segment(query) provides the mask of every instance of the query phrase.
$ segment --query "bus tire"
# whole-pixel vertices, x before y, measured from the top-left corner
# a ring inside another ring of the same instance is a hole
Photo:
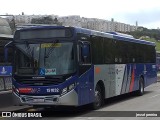
[[[94,95],[95,99],[95,100],[91,105],[92,109],[94,109],[95,110],[100,108],[103,104],[104,99],[103,98],[102,91],[100,85],[97,84],[96,87],[95,92],[95,97]]]
[[[139,96],[142,96],[144,93],[144,81],[142,77],[141,76],[139,83],[139,88],[137,92],[138,97]]]

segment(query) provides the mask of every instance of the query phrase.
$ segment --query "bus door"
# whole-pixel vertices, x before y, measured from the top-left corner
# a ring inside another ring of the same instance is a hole
[[[80,79],[79,82],[80,86],[79,91],[79,97],[80,101],[79,99],[81,105],[85,104],[90,103],[90,102],[92,99],[91,90],[93,91],[93,85],[91,84],[94,84],[93,79],[93,77],[91,67],[91,62],[90,43],[88,42],[80,42],[79,45],[79,72]]]

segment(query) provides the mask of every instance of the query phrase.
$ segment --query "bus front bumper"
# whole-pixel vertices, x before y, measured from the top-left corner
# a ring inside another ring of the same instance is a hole
[[[13,99],[15,104],[18,105],[57,105],[72,106],[78,106],[78,96],[75,90],[74,89],[72,90],[66,94],[62,96],[58,95],[53,95],[39,96],[23,95],[18,96],[17,94],[13,92]]]

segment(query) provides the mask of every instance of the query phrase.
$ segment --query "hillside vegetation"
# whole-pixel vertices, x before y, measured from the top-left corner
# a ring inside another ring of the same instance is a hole
[[[160,51],[160,30],[158,29],[149,29],[141,27],[140,29],[139,27],[137,31],[129,32],[125,33],[127,34],[134,35],[132,36],[138,39],[141,39],[153,42],[157,43],[156,44],[156,51]]]
[[[158,41],[152,38],[147,38],[149,39],[144,39],[148,41],[155,42],[156,44],[156,51],[159,51],[160,53],[160,41]]]

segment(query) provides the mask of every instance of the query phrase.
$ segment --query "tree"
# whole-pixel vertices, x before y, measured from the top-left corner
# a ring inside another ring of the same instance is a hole
[[[126,33],[132,35],[136,38],[140,38],[142,36],[149,36],[150,38],[154,38],[156,40],[160,40],[160,30],[156,29],[151,29],[143,28],[143,30],[141,31],[137,30],[137,31],[128,32]]]
[[[59,22],[57,18],[56,18],[53,20],[51,16],[45,16],[47,17],[33,18],[31,21],[31,23],[34,24],[52,24],[61,25],[63,24]]]

